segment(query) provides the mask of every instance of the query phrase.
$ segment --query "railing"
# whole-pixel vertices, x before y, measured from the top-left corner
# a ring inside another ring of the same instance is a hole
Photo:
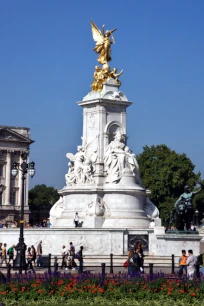
[[[78,263],[76,270],[80,273],[84,273],[88,274],[95,273],[99,273],[103,276],[108,274],[112,275],[113,274],[127,273],[127,269],[121,264],[113,265],[114,259],[114,255],[110,254],[109,260],[109,264],[104,262],[97,264],[92,265],[82,264]],[[38,267],[39,266],[32,265],[36,273],[36,278],[41,272],[49,274],[47,275],[55,274],[63,272],[63,260],[63,256],[53,256],[49,254],[42,256],[42,265]],[[145,257],[144,266],[144,272],[148,274],[152,279],[154,272],[159,272],[168,273],[172,275],[172,277],[178,273],[178,268],[179,268],[178,264],[175,264],[175,257],[173,253],[171,257],[166,257],[167,259],[171,259],[169,263],[157,264],[159,263],[145,263],[145,261],[148,261],[148,256]],[[18,272],[19,267],[12,265],[10,263],[5,266],[1,266],[0,277],[0,282],[3,281],[9,280],[13,277],[14,273],[11,272]],[[199,270],[200,266],[196,264],[196,275],[199,279],[200,275]],[[26,274],[28,269],[27,264],[24,270]],[[88,259],[94,259],[92,256]],[[124,256],[124,260],[128,259]],[[85,258],[88,258],[87,254]],[[64,265],[66,268],[66,263]],[[65,272],[69,272],[69,270]]]

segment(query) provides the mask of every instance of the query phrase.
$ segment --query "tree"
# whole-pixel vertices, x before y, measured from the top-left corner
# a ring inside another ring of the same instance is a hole
[[[143,151],[138,157],[138,162],[140,169],[140,173],[143,185],[152,191],[150,197],[154,204],[159,208],[161,217],[166,225],[169,219],[171,210],[173,209],[175,202],[184,191],[184,187],[187,183],[193,189],[200,177],[200,173],[194,173],[194,169],[195,167],[189,158],[184,154],[179,154],[167,147],[166,145],[162,144],[163,145],[151,146],[147,146],[143,147]]]
[[[29,199],[28,203],[31,210],[46,209],[50,209],[53,204],[59,199],[58,190],[53,187],[48,187],[44,184],[40,184],[42,185],[37,185],[32,189],[29,192]]]

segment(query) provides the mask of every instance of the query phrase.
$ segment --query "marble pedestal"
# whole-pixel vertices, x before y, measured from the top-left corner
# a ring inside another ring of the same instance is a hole
[[[79,186],[81,185],[73,186],[66,186],[59,192],[63,197],[63,202],[64,208],[61,214],[52,221],[52,228],[73,228],[73,219],[76,211],[78,212],[79,218],[79,226],[85,228],[97,228],[95,229],[104,228],[108,229],[125,228],[125,229],[132,228],[149,228],[150,219],[146,215],[143,208],[146,200],[146,190],[138,185],[108,184],[101,186]]]
[[[37,246],[38,242],[42,240],[43,254],[45,255],[50,253],[54,255],[61,255],[61,250],[63,245],[68,246],[70,241],[72,241],[78,251],[82,244],[84,247],[84,255],[94,255],[98,256],[105,255],[109,256],[111,253],[115,255],[121,255],[128,254],[129,249],[133,247],[136,241],[142,241],[145,246],[145,253],[151,255],[163,257],[172,255],[179,256],[182,249],[187,250],[191,248],[196,256],[200,253],[200,241],[203,237],[198,235],[168,234],[164,234],[164,227],[159,227],[144,229],[136,229],[132,228],[128,229],[121,228],[113,229],[98,229],[94,228],[90,229],[80,228],[75,229],[73,224],[73,227],[68,229],[57,228],[53,229],[52,228],[26,229],[24,231],[25,242],[28,247],[32,245]],[[19,237],[19,229],[0,229],[0,242],[7,243],[8,247],[14,244],[17,244]]]

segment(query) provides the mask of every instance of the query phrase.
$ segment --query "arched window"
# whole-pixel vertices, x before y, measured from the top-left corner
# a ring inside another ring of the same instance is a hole
[[[108,133],[109,138],[107,139],[109,139],[108,142],[109,143],[114,140],[115,135],[117,131],[120,131],[121,133],[121,127],[117,124],[113,123],[113,124],[109,126]]]

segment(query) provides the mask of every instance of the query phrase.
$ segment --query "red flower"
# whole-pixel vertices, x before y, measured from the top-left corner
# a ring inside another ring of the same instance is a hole
[[[197,296],[196,295],[196,293],[194,292],[190,295],[193,297]]]
[[[39,288],[38,293],[42,293],[43,291],[44,290],[40,289]]]
[[[184,290],[179,290],[180,293],[184,293]]]
[[[5,294],[8,292],[4,291],[0,293],[3,295],[7,295]]]

